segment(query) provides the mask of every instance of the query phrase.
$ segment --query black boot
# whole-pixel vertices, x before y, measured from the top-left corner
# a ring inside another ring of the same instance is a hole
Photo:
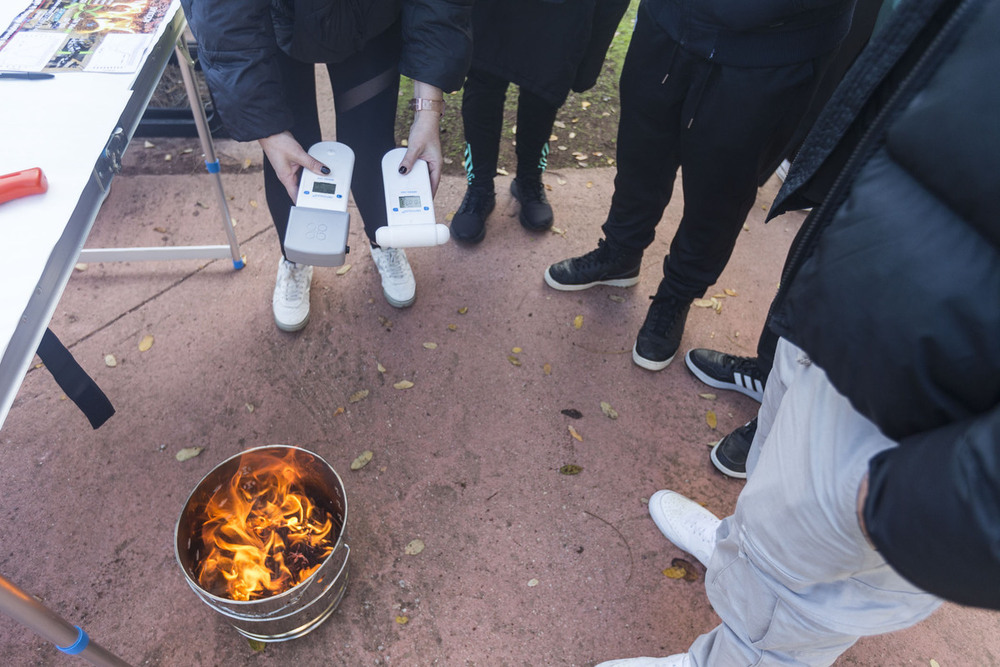
[[[606,285],[618,287],[631,287],[638,283],[643,251],[629,251],[618,248],[604,239],[599,239],[597,248],[581,256],[560,261],[547,268],[544,275],[545,281],[552,288],[563,291],[574,291],[583,290],[598,285]]]
[[[485,237],[485,221],[495,206],[495,194],[492,188],[470,186],[467,190],[462,203],[451,222],[450,228],[451,234],[456,240],[468,243],[479,243]]]
[[[536,179],[515,178],[511,183],[511,193],[520,204],[519,220],[523,227],[531,231],[543,231],[551,228],[553,221],[553,212],[545,194],[545,189],[540,177]]]
[[[658,291],[657,295],[651,297],[652,302],[643,325],[638,334],[633,350],[633,361],[638,365],[649,370],[658,371],[667,367],[671,362],[679,347],[691,301]]]

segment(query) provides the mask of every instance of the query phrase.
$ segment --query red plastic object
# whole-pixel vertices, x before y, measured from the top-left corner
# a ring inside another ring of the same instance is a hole
[[[40,168],[33,168],[0,176],[0,204],[8,201],[26,196],[45,193],[48,188],[47,179]]]

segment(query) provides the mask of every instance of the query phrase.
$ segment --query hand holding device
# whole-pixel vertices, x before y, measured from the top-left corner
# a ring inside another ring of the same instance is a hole
[[[345,260],[350,217],[347,208],[354,163],[354,154],[351,148],[339,142],[320,142],[309,148],[309,154],[326,165],[330,169],[330,174],[317,174],[307,169],[302,169],[296,203],[291,209],[284,241],[285,255],[289,261],[316,266],[340,266]]]
[[[405,175],[399,173],[399,167],[407,148],[396,148],[386,153],[382,160],[382,167],[388,225],[376,229],[376,242],[379,246],[402,248],[440,245],[448,241],[451,235],[447,226],[436,223],[428,167],[424,160],[418,159],[411,170]]]

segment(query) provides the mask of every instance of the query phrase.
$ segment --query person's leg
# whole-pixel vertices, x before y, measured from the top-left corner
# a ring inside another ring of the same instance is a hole
[[[760,413],[754,461],[734,515],[724,520],[716,533],[717,543],[706,573],[706,591],[723,624],[694,642],[689,652],[693,665],[740,664],[771,664],[830,665],[861,636],[889,632],[907,627],[925,618],[939,606],[941,600],[915,588],[894,571],[868,543],[859,528],[856,510],[857,491],[872,456],[895,445],[854,409],[803,352],[786,341],[780,342]]]
[[[679,348],[691,301],[715,283],[729,259],[745,219],[756,197],[759,165],[778,134],[789,133],[794,129],[793,121],[806,106],[816,77],[813,62],[788,67],[751,69],[722,66],[686,56],[682,59],[692,65],[692,84],[684,108],[680,144],[684,213],[664,263],[664,274],[633,348],[633,362],[647,370],[660,371],[668,366]]]
[[[400,27],[398,23],[367,43],[362,50],[345,61],[327,66],[333,92],[336,111],[336,128],[338,140],[354,149],[355,160],[351,192],[363,221],[372,257],[380,274],[384,296],[391,306],[402,308],[411,305],[415,299],[415,280],[404,251],[396,248],[380,248],[375,243],[375,230],[387,224],[387,218],[381,161],[385,153],[395,147],[394,131],[399,82],[398,61],[401,46]]]
[[[481,70],[471,69],[463,86],[462,113],[464,132],[466,143],[464,158],[468,187],[462,203],[451,221],[452,236],[457,240],[470,243],[479,243],[485,237],[485,222],[495,206],[494,178],[496,174],[506,93],[509,83],[502,78]]]
[[[313,270],[312,266],[291,262],[284,258],[284,239],[293,202],[265,154],[263,160],[265,198],[278,238],[283,257],[279,260],[274,291],[272,295],[272,309],[275,322],[279,329],[290,332],[302,329],[309,322],[309,300]],[[279,61],[286,97],[294,116],[293,125],[290,130],[295,139],[306,148],[320,140],[320,129],[316,101],[314,65],[297,62],[280,52],[274,57]]]
[[[617,171],[611,207],[602,229],[605,236],[593,252],[553,264],[545,272],[546,283],[555,289],[573,291],[600,285],[627,287],[637,284],[643,252],[653,241],[656,227],[671,196],[679,158],[679,137],[681,112],[690,72],[688,62],[676,42],[660,29],[643,4],[639,8],[637,23],[631,39],[620,82],[621,115],[619,120],[617,144]]]
[[[516,177],[511,185],[511,192],[520,204],[519,220],[524,228],[533,231],[547,230],[553,225],[553,213],[546,196],[541,177],[546,168],[549,149],[549,141],[558,108],[530,91],[520,87],[518,101],[516,146],[517,164]]]

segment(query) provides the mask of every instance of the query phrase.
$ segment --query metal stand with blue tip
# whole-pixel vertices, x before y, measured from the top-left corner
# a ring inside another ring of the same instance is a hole
[[[59,651],[69,655],[77,655],[94,665],[102,667],[129,667],[128,664],[93,641],[82,628],[73,625],[49,609],[5,578],[0,575],[0,611],[46,640],[53,643]]]
[[[401,248],[434,246],[446,243],[451,236],[447,226],[436,223],[427,162],[418,159],[411,170],[405,175],[399,173],[399,166],[406,152],[407,148],[396,148],[386,153],[382,160],[382,166],[388,225],[376,229],[376,242],[379,246]]]
[[[289,261],[316,266],[339,266],[343,264],[349,249],[347,245],[350,217],[347,209],[355,158],[351,148],[339,142],[320,142],[309,148],[309,154],[324,164],[329,170],[330,174],[317,174],[306,169],[302,170],[296,202],[291,209],[284,239],[285,256]]]

